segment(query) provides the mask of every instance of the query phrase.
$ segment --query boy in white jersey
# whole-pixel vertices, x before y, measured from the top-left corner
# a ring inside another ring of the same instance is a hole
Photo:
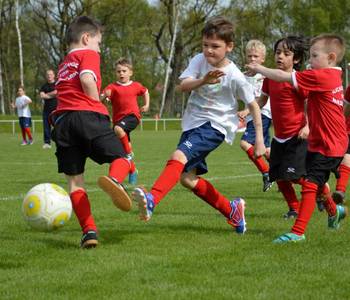
[[[240,144],[241,148],[246,152],[248,157],[256,166],[262,175],[263,181],[263,191],[265,192],[271,188],[272,184],[269,180],[269,166],[262,156],[260,157],[254,157],[255,131],[252,117],[249,114],[248,107],[245,110],[238,112],[238,116],[242,119],[246,119],[247,124],[246,129],[241,139]],[[248,63],[255,62],[262,64],[264,63],[266,54],[266,47],[260,40],[250,40],[246,46],[246,60]],[[271,123],[271,113],[269,99],[266,104],[261,109],[263,130],[264,142],[266,149],[265,158],[269,161],[270,149],[270,137],[269,130]],[[246,76],[247,81],[252,85],[255,97],[259,98],[261,94],[261,91],[264,78],[260,73],[253,76]]]
[[[23,87],[21,85],[18,89],[17,93],[18,97],[16,98],[15,103],[11,103],[12,107],[17,109],[17,113],[19,118],[19,122],[21,130],[22,136],[22,141],[21,145],[29,145],[33,144],[33,140],[30,128],[31,126],[31,112],[29,106],[32,102],[32,101],[29,97],[25,95],[25,91]]]
[[[163,171],[154,184],[150,192],[146,192],[143,188],[136,188],[133,194],[134,200],[138,202],[140,218],[146,222],[150,219],[154,208],[169,191],[180,181],[182,185],[189,189],[196,195],[223,214],[227,219],[228,223],[234,227],[236,232],[242,234],[246,229],[244,214],[245,202],[240,197],[230,201],[222,195],[206,180],[198,175],[206,173],[207,169],[205,159],[209,153],[218,147],[224,140],[231,144],[238,126],[237,105],[237,98],[241,99],[248,105],[254,120],[256,131],[255,155],[259,156],[265,154],[265,147],[263,143],[261,116],[259,107],[255,100],[252,88],[243,75],[233,62],[226,58],[226,54],[232,51],[234,34],[232,23],[223,17],[215,17],[208,21],[202,31],[202,39],[203,53],[198,54],[190,61],[189,65],[180,77],[182,81],[180,85],[182,91],[192,91],[182,120],[183,132],[176,150],[171,156]]]

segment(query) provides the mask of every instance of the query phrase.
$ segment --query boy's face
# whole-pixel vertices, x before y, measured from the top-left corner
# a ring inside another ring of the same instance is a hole
[[[95,51],[98,53],[100,53],[100,47],[102,36],[100,32],[96,33],[98,34],[92,35],[86,32],[83,36],[83,39],[87,48],[91,50]]]
[[[309,62],[311,66],[311,69],[317,69],[328,68],[336,65],[334,59],[331,59],[331,54],[326,51],[325,46],[323,41],[319,41],[317,42],[311,46],[310,51],[310,55]],[[333,56],[335,55],[334,53]]]
[[[126,83],[129,82],[130,78],[133,74],[132,70],[127,66],[118,64],[116,67],[116,72],[117,80],[122,83]]]
[[[209,37],[203,36],[202,41],[202,45],[203,53],[208,63],[213,66],[218,68],[224,66],[225,59],[227,53],[232,51],[233,49],[233,43],[228,43],[228,45],[225,41],[214,36],[213,37]]]
[[[17,93],[19,96],[23,96],[24,94],[24,90],[21,88],[19,88]]]
[[[46,78],[48,82],[53,82],[55,79],[55,75],[53,71],[51,70],[50,70],[46,72]]]
[[[250,63],[254,63],[263,64],[265,60],[265,56],[263,50],[261,49],[255,48],[251,48],[253,49],[246,50],[246,60],[248,64]]]
[[[280,42],[277,47],[274,56],[275,62],[277,66],[277,68],[287,72],[292,72],[294,64],[298,62],[298,61],[294,59],[294,53],[286,47],[284,43]]]

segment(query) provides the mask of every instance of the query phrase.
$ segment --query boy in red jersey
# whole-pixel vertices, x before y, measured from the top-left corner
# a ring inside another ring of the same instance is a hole
[[[332,229],[339,229],[340,221],[345,218],[347,211],[345,207],[335,204],[326,183],[329,178],[331,172],[335,172],[340,164],[348,146],[348,140],[343,112],[343,101],[342,70],[336,66],[343,58],[345,50],[345,42],[341,36],[329,34],[323,34],[311,39],[310,60],[311,69],[299,72],[288,73],[281,70],[269,69],[260,65],[251,64],[247,67],[254,72],[258,72],[273,80],[292,83],[297,89],[307,94],[307,113],[310,131],[308,139],[308,150],[306,162],[306,174],[302,183],[302,199],[298,216],[290,232],[282,235],[273,241],[277,243],[295,242],[305,240],[304,232],[316,205],[317,190],[321,188],[325,199],[324,205],[328,213],[328,227]]]
[[[132,159],[133,155],[130,137],[130,132],[138,126],[141,118],[141,112],[147,112],[149,108],[150,99],[148,91],[143,85],[138,82],[132,81],[130,79],[133,74],[133,68],[131,63],[125,58],[120,58],[116,63],[116,70],[117,82],[108,85],[104,90],[102,97],[110,100],[112,105],[112,119],[115,132],[122,144],[127,156],[131,163],[131,167],[129,175],[129,183],[135,185],[137,181],[137,170]],[[144,104],[140,109],[137,102],[138,96],[143,97]]]
[[[265,152],[262,131],[261,113],[254,96],[252,88],[236,65],[225,56],[233,50],[234,29],[232,23],[223,17],[214,17],[206,23],[202,32],[202,45],[203,51],[192,58],[187,68],[180,76],[181,83],[180,87],[182,91],[191,91],[185,112],[182,119],[182,127],[183,131],[176,149],[171,156],[162,172],[149,193],[140,187],[135,189],[133,194],[134,200],[138,202],[140,218],[145,221],[150,220],[154,209],[171,189],[179,182],[197,196],[222,214],[233,227],[236,233],[243,234],[246,230],[246,225],[244,213],[245,201],[239,197],[231,201],[225,197],[208,181],[200,176],[208,171],[205,158],[224,141],[232,144],[238,125],[237,109],[238,105],[236,97],[240,98],[249,106],[254,122],[256,131],[255,156],[262,156]]]
[[[338,169],[339,178],[337,178],[336,191],[332,195],[334,201],[338,204],[343,204],[345,201],[345,195],[346,189],[350,175],[350,142],[348,148],[340,165]],[[349,143],[350,141],[350,86],[348,86],[345,93],[344,98],[347,103],[346,104],[344,112],[346,119],[346,124]]]
[[[270,165],[269,176],[271,182],[276,181],[279,189],[287,202],[289,209],[287,213],[282,216],[286,219],[294,218],[298,215],[299,202],[293,186],[306,173],[305,166],[305,161],[307,149],[307,142],[308,128],[305,117],[303,100],[305,99],[305,95],[297,91],[290,83],[284,82],[278,82],[265,78],[262,87],[262,94],[259,100],[260,107],[264,107],[270,97],[271,114],[274,128],[274,135],[271,145]],[[295,36],[288,36],[277,41],[274,46],[274,57],[277,68],[291,74],[295,68],[299,70],[303,62],[306,55],[307,45],[305,39]]]
[[[109,176],[103,176],[98,179],[98,184],[105,192],[109,194],[113,202],[118,208],[127,211],[131,209],[131,200],[120,183],[128,174],[130,170],[130,163],[125,157],[125,152],[119,140],[115,138],[115,134],[110,125],[109,115],[107,109],[99,99],[101,81],[100,72],[100,59],[101,27],[96,21],[86,16],[76,17],[68,28],[66,37],[69,45],[69,52],[59,67],[57,83],[57,91],[58,105],[52,116],[54,125],[53,138],[56,144],[56,155],[58,163],[58,172],[65,174],[68,182],[68,187],[73,208],[82,229],[81,248],[88,248],[94,247],[98,244],[97,228],[91,212],[90,205],[84,184],[84,175],[85,162],[88,157],[100,164],[110,163]]]

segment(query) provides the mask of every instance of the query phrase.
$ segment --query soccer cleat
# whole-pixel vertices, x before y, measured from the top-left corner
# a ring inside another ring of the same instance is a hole
[[[245,203],[244,199],[240,198],[237,198],[232,201],[230,201],[231,211],[228,219],[227,220],[228,224],[229,224],[234,227],[236,232],[239,234],[244,234],[246,230],[246,225],[244,212],[245,210]]]
[[[95,231],[91,230],[82,235],[80,247],[84,249],[94,248],[97,246],[98,242],[97,234]]]
[[[332,197],[335,203],[338,204],[344,204],[345,202],[345,193],[341,191],[337,190],[338,191],[333,192]]]
[[[268,173],[264,173],[263,176],[263,192],[266,192],[267,191],[272,187],[273,183],[274,182],[270,182],[269,179],[269,175]]]
[[[24,139],[20,145],[22,146],[27,145],[27,143]]]
[[[129,172],[128,180],[129,184],[134,185],[138,184],[137,183],[138,174],[138,170],[136,168],[135,171],[130,173]]]
[[[50,149],[51,148],[51,144],[45,143],[44,143],[42,147],[44,149]]]
[[[132,206],[132,202],[128,194],[122,185],[118,181],[113,178],[109,176],[101,176],[98,180],[98,184],[100,188],[110,196],[115,206],[124,211],[128,211],[130,210]]]
[[[154,203],[153,194],[149,193],[144,189],[140,187],[136,188],[135,188],[132,194],[134,201],[138,203],[139,214],[140,220],[146,221],[146,222],[150,220],[152,216],[154,208],[155,207]]]
[[[333,229],[338,229],[340,226],[340,221],[344,219],[347,216],[348,212],[347,208],[343,206],[339,205],[337,205],[336,215],[328,217],[328,228]]]
[[[283,215],[283,218],[286,219],[295,219],[298,215],[297,211],[296,211],[293,209],[289,209],[289,211]]]
[[[128,161],[133,160],[134,156],[134,153],[132,152],[126,155],[126,159],[130,160]]]
[[[35,142],[32,140],[33,139],[29,140],[28,145],[31,145]]]
[[[321,198],[317,197],[316,200],[317,207],[320,212],[324,211],[325,210],[324,203],[324,202]]]
[[[305,235],[299,235],[292,233],[287,233],[278,237],[277,239],[273,240],[273,243],[277,244],[281,244],[293,242],[300,242],[305,240]]]

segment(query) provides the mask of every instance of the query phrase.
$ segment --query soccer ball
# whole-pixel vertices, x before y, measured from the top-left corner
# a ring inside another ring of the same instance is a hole
[[[52,183],[43,183],[37,185],[30,189],[24,198],[22,206],[22,210],[25,221],[33,228],[42,231],[51,231],[59,228],[65,225],[71,217],[72,210],[72,206],[69,195],[67,193],[64,189],[57,185]]]

